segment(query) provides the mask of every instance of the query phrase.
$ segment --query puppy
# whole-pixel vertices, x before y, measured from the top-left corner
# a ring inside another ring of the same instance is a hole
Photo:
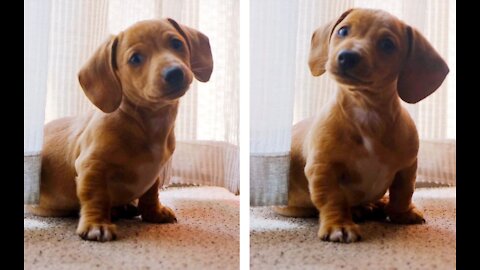
[[[379,10],[353,9],[345,12],[337,19],[315,31],[312,37],[309,65],[312,74],[317,77],[327,71],[338,84],[337,94],[318,116],[301,121],[293,126],[288,206],[275,208],[277,213],[288,216],[303,217],[319,214],[320,224],[318,235],[322,240],[338,242],[353,242],[360,239],[359,227],[354,222],[352,214],[365,215],[383,213],[394,223],[413,224],[425,222],[421,212],[413,205],[411,199],[414,191],[419,143],[417,131],[413,121],[406,110],[401,105],[399,97],[409,103],[416,103],[429,95],[439,87],[449,71],[445,62],[419,32],[388,13]],[[390,196],[383,198],[388,189]]]
[[[179,104],[179,98],[185,94],[194,77],[201,82],[209,81],[213,67],[213,61],[208,38],[203,34],[191,28],[179,24],[172,19],[141,21],[103,43],[80,71],[78,77],[83,90],[88,98],[99,110],[81,116],[61,118],[45,125],[39,205],[27,207],[32,213],[44,216],[63,216],[80,210],[80,218],[76,232],[83,240],[108,241],[116,239],[116,227],[111,221],[111,207],[121,207],[138,199],[138,211],[143,221],[157,223],[177,222],[173,211],[159,202],[158,189],[163,180],[159,178],[159,173],[165,163],[171,156],[175,148],[174,126]]]

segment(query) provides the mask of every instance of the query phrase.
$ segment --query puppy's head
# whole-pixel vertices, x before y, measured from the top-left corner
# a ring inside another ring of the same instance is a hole
[[[405,102],[416,103],[434,92],[441,84],[449,71],[448,66],[424,37],[416,30],[384,11],[363,9],[350,9],[328,24],[316,30],[312,37],[309,61],[310,70],[314,76],[319,76],[327,70],[339,84],[346,85],[348,89],[370,91],[381,91],[396,81],[398,94]]]
[[[194,77],[201,82],[205,82],[209,80],[213,67],[213,61],[208,37],[198,31],[178,23],[172,19],[152,20],[138,22],[116,36],[112,36],[102,44],[79,72],[79,81],[86,95],[94,105],[103,111],[108,113],[117,109],[124,98],[138,106],[154,108],[173,102],[185,94]]]

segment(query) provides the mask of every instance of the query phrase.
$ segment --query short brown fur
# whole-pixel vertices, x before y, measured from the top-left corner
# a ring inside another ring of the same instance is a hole
[[[327,71],[338,84],[338,93],[319,115],[299,122],[293,128],[288,206],[275,208],[276,212],[288,216],[303,217],[319,213],[320,225],[318,236],[323,240],[339,242],[353,242],[361,239],[359,226],[353,222],[352,214],[363,213],[366,208],[371,212],[380,207],[392,222],[408,224],[425,222],[423,216],[411,202],[415,184],[419,139],[415,125],[408,113],[401,105],[399,97],[408,102],[415,103],[426,97],[438,88],[449,71],[445,62],[419,32],[386,12],[366,9],[353,9],[347,11],[327,25],[316,30],[313,35],[309,63],[312,74],[317,77]],[[358,65],[345,70],[339,65],[340,53],[349,50],[359,55]],[[387,38],[394,44],[394,51],[388,51],[380,45]],[[343,27],[349,30],[347,35],[341,36],[338,30]],[[383,197],[389,190],[389,198]]]
[[[86,240],[105,241],[116,239],[116,227],[111,221],[111,209],[138,200],[138,211],[146,222],[162,223],[177,222],[173,211],[160,203],[158,195],[159,185],[164,182],[159,176],[164,164],[169,160],[175,148],[174,126],[180,97],[185,94],[194,77],[204,82],[209,80],[213,66],[213,62],[208,38],[198,31],[177,23],[171,19],[144,21],[137,23],[115,36],[111,36],[102,44],[79,72],[79,81],[86,95],[94,105],[101,109],[81,116],[62,118],[48,123],[45,128],[39,205],[27,207],[34,214],[46,216],[63,216],[81,211],[77,234]],[[173,67],[179,68],[184,76],[173,84],[166,79],[166,70]],[[141,56],[139,63],[132,60],[134,53]]]

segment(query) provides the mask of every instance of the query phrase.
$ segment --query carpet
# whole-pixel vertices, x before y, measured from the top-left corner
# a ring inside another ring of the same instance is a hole
[[[144,223],[137,219],[117,221],[118,237],[116,241],[101,243],[81,240],[75,233],[77,218],[52,218],[38,217],[28,214],[24,214],[24,269],[239,269],[239,198],[221,187],[188,187],[186,188],[169,188],[160,192],[160,196],[162,203],[172,208],[175,212],[178,220],[177,224],[152,224]]]
[[[317,218],[302,219],[282,217],[272,212],[271,207],[252,207],[250,211],[250,269],[356,269],[406,269],[410,270],[419,269],[456,269],[456,187],[446,188],[419,188],[415,191],[413,200],[423,212],[426,220],[426,224],[420,225],[399,225],[376,222],[367,222],[362,224],[363,240],[357,243],[349,244],[333,243],[320,241],[317,237],[317,232],[319,227]]]

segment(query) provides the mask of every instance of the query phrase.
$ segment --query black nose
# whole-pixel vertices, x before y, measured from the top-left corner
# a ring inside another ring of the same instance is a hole
[[[345,70],[350,69],[356,66],[360,61],[360,56],[357,52],[346,50],[342,50],[338,55],[338,59],[339,65],[342,70]]]
[[[164,79],[168,84],[169,85],[173,87],[177,87],[181,86],[183,82],[184,76],[183,70],[180,67],[176,66],[172,66],[174,67],[169,67],[164,69],[163,71],[163,75]]]

